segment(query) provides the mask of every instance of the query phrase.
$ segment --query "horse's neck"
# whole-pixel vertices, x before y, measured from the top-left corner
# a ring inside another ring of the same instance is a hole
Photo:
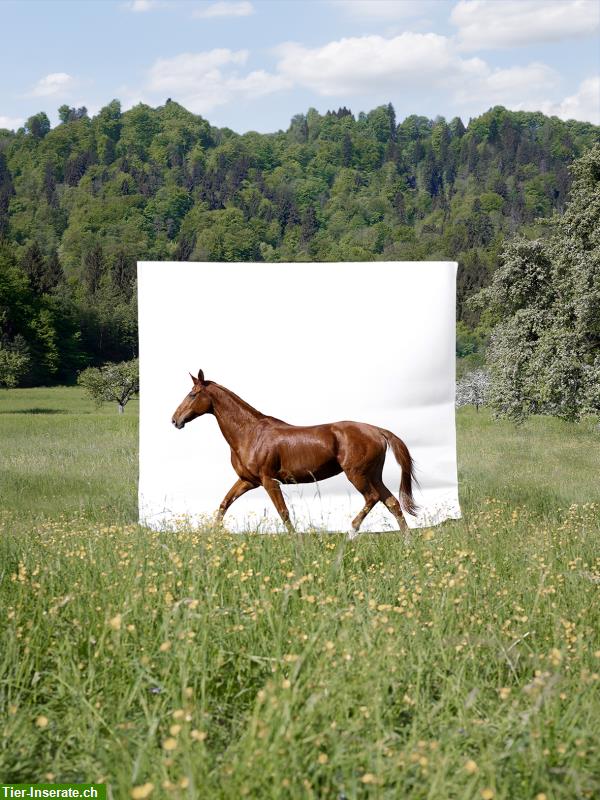
[[[229,390],[217,384],[210,384],[210,393],[213,403],[213,411],[223,435],[231,447],[235,449],[253,433],[257,421],[266,416]]]

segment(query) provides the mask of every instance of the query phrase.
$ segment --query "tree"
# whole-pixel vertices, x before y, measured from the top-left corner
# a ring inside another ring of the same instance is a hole
[[[453,137],[461,138],[465,133],[466,129],[460,117],[454,117],[449,124],[450,132]]]
[[[479,411],[479,407],[486,404],[487,396],[489,391],[490,381],[489,375],[487,371],[483,369],[477,369],[466,374],[457,382],[456,389],[456,407],[459,408],[466,405],[474,405],[477,411]]]
[[[368,125],[377,140],[382,143],[385,143],[391,139],[396,139],[396,123],[395,112],[391,103],[386,106],[380,106],[368,113],[367,118]]]
[[[548,414],[570,420],[579,420],[584,414],[600,414],[600,145],[596,145],[572,166],[574,179],[570,200],[564,215],[554,219],[551,236],[546,240],[528,241],[519,237],[506,246],[490,287],[479,293],[476,303],[487,306],[502,319],[493,330],[487,360],[491,375],[490,401],[498,414],[520,421],[532,414]]]
[[[79,108],[70,107],[64,104],[59,107],[58,114],[62,124],[87,117],[87,108],[83,106]]]
[[[16,386],[27,371],[30,364],[30,358],[26,342],[22,336],[17,335],[12,342],[0,340],[0,386],[7,388],[12,388]]]
[[[127,254],[124,250],[120,249],[115,254],[112,265],[112,280],[113,284],[120,294],[128,300],[131,296],[136,274],[136,263],[134,259]]]
[[[104,260],[102,247],[98,241],[94,246],[84,255],[84,278],[90,294],[94,294],[98,290],[103,273],[104,266],[103,265]]]
[[[40,294],[46,290],[46,266],[43,254],[38,242],[34,240],[26,249],[21,260],[21,267],[28,277],[31,287],[35,293]]]
[[[308,138],[308,127],[305,114],[296,114],[291,120],[288,132],[293,141],[300,143],[306,142]]]
[[[6,156],[0,151],[0,240],[8,232],[9,222],[9,211],[10,199],[15,193],[11,174],[8,168]]]
[[[301,231],[301,239],[304,244],[310,241],[318,229],[318,220],[315,209],[313,205],[309,205],[302,214]]]
[[[64,279],[64,275],[58,254],[55,249],[46,260],[45,267],[45,280],[44,291],[49,291],[59,285]]]
[[[124,413],[124,408],[127,403],[139,390],[139,373],[138,360],[134,359],[126,362],[105,364],[99,368],[92,367],[84,370],[78,376],[78,384],[83,387],[89,396],[99,405],[105,402],[117,402],[119,414]]]
[[[25,126],[26,130],[36,139],[43,139],[49,132],[51,127],[49,119],[45,112],[40,112],[37,114],[32,116],[26,121]]]
[[[119,100],[115,99],[101,109],[95,119],[96,123],[101,134],[105,135],[114,142],[118,141],[120,134],[122,122],[121,104]]]
[[[94,115],[66,104],[58,110],[62,123],[52,127],[42,111],[17,132],[0,130],[0,311],[7,310],[0,332],[10,342],[20,333],[28,344],[32,364],[21,384],[71,381],[82,367],[136,357],[135,260],[251,260],[286,261],[454,259],[460,263],[457,288],[459,318],[468,326],[459,349],[474,335],[481,319],[464,301],[491,281],[504,237],[521,231],[531,240],[548,231],[544,218],[564,208],[571,181],[567,167],[599,138],[597,125],[496,108],[464,125],[460,120],[411,116],[397,124],[391,103],[355,117],[345,106],[322,115],[314,109],[294,117],[287,132],[238,134],[229,129],[216,127],[172,101],[156,108],[141,105],[123,112],[115,99]],[[483,365],[483,347],[461,353],[460,368],[464,374]],[[587,301],[584,282],[577,291],[582,310]]]

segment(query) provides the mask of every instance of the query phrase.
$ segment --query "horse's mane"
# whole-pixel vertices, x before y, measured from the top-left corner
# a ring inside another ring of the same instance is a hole
[[[206,385],[212,385],[218,388],[231,398],[235,400],[241,407],[250,412],[253,416],[262,417],[266,417],[266,415],[244,400],[231,390],[213,381],[206,381]]]

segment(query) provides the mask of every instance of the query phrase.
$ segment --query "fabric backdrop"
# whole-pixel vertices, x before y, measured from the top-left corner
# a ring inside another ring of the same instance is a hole
[[[140,360],[140,453],[139,516],[142,523],[158,529],[174,526],[184,517],[200,521],[213,514],[237,477],[230,461],[230,451],[212,414],[201,417],[177,431],[171,423],[171,415],[192,386],[188,373],[204,369],[205,377],[229,388],[260,411],[299,426],[352,419],[390,429],[404,440],[415,460],[420,488],[414,494],[421,509],[418,519],[406,515],[410,527],[421,527],[459,516],[455,432],[455,306],[456,262],[288,263],[223,263],[139,262],[138,269]],[[343,474],[320,483],[281,487],[297,529],[348,530],[364,500]],[[231,506],[225,518],[226,527],[235,531],[284,529],[263,487],[250,491]],[[380,531],[398,528],[393,517],[380,502],[364,520],[361,531]],[[401,469],[389,451],[382,478],[397,498]]]

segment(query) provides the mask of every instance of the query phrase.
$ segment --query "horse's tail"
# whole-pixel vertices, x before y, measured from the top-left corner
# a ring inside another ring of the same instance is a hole
[[[404,510],[412,516],[416,516],[418,507],[413,498],[412,489],[413,481],[418,487],[418,482],[414,474],[415,468],[414,461],[406,445],[401,439],[391,432],[384,429],[380,429],[402,470],[399,495],[401,504]]]

